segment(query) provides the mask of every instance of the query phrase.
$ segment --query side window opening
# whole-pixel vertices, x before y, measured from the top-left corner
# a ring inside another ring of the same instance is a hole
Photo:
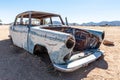
[[[17,18],[15,24],[16,25],[20,25],[20,22],[21,18]]]
[[[29,25],[29,18],[17,18],[16,23],[15,21],[15,25],[22,25],[26,26]]]
[[[39,26],[41,24],[41,20],[39,19],[32,18],[31,21],[31,25],[34,26]]]
[[[25,26],[29,25],[29,18],[23,18],[21,24],[19,25],[24,25]]]
[[[42,19],[42,24],[45,25],[50,25],[51,23],[51,22],[50,18],[46,18]]]

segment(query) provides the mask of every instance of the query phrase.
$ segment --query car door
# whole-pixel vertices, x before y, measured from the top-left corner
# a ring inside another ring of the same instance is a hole
[[[27,42],[28,36],[28,32],[29,28],[28,25],[29,25],[27,21],[29,21],[29,19],[27,18],[17,18],[15,24],[13,25],[12,36],[11,34],[13,42],[13,43],[18,46],[27,50],[28,50],[28,45],[27,47],[28,43],[27,45],[28,40]]]

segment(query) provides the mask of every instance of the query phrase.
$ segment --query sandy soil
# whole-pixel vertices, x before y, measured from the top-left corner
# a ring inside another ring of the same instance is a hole
[[[36,56],[30,54],[24,50],[13,45],[10,40],[8,36],[9,34],[9,30],[8,26],[0,26],[0,80],[82,80],[80,79],[85,80],[120,80],[120,42],[120,27],[81,27],[79,28],[84,28],[97,29],[104,30],[106,34],[105,37],[105,39],[109,40],[114,41],[115,46],[106,46],[102,44],[100,48],[101,49],[104,51],[104,56],[99,59],[96,61],[88,65],[87,67],[81,68],[76,71],[69,73],[63,73],[58,71],[50,70],[49,66],[46,66],[44,62],[42,62],[40,58]]]

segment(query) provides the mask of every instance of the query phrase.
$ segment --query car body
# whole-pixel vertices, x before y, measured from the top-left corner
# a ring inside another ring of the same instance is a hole
[[[99,58],[103,53],[98,49],[101,43],[104,38],[104,31],[96,30],[91,30],[74,28],[64,24],[64,22],[61,17],[60,15],[51,13],[35,11],[27,11],[17,15],[15,20],[13,24],[10,27],[10,35],[12,39],[14,45],[23,48],[32,54],[41,54],[48,53],[50,59],[54,67],[59,70],[65,72],[71,72],[92,62]]]

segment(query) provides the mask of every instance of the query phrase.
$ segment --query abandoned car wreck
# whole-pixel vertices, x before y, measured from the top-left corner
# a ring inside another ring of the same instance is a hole
[[[12,39],[13,43],[13,44],[26,50],[32,54],[42,55],[47,54],[48,54],[49,57],[51,62],[56,69],[64,72],[71,72],[80,68],[94,61],[99,58],[103,54],[99,49],[101,43],[104,38],[104,31],[96,30],[91,30],[74,28],[67,25],[66,26],[60,15],[56,14],[43,12],[33,11],[28,11],[17,15],[14,23],[10,27],[10,35]],[[45,59],[48,57],[44,58]]]

